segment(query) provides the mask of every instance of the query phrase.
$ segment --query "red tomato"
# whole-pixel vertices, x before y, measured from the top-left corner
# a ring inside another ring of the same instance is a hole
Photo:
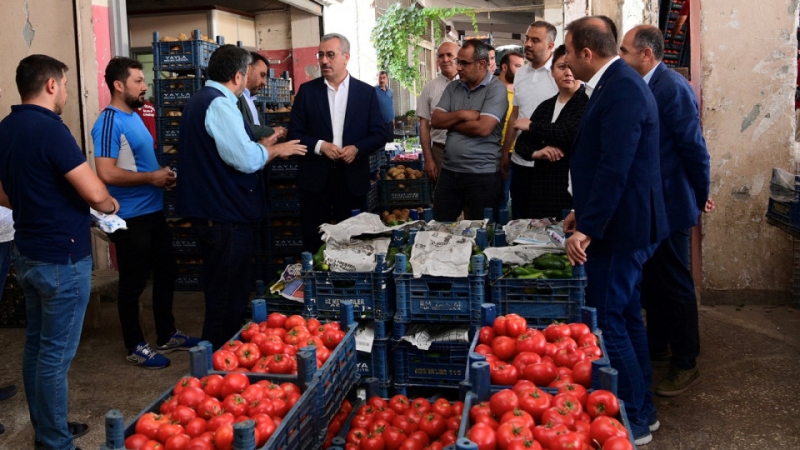
[[[602,445],[611,437],[619,436],[628,439],[628,434],[626,428],[616,419],[606,416],[600,416],[591,421],[590,432],[590,438],[597,441]]]
[[[493,414],[498,417],[502,417],[506,412],[511,411],[519,406],[519,399],[515,393],[510,389],[504,389],[492,395],[489,403],[490,409]]]
[[[368,429],[371,434],[382,435],[383,431],[391,426],[386,420],[373,418],[373,420]]]
[[[222,414],[223,410],[222,402],[214,397],[207,396],[197,405],[196,410],[198,416],[204,419],[209,419],[212,417]]]
[[[427,434],[431,440],[437,440],[447,429],[447,424],[445,419],[442,415],[432,412],[424,415],[422,420],[419,424],[419,429]]]
[[[150,439],[156,439],[156,436],[158,429],[162,424],[169,423],[169,419],[167,416],[149,412],[143,415],[137,422],[135,426],[135,432],[146,436]]]
[[[212,443],[205,439],[201,437],[197,437],[192,439],[186,447],[185,450],[214,450]]]
[[[258,324],[251,322],[243,326],[240,333],[240,337],[243,342],[250,342],[254,334],[260,332],[260,328]]]
[[[627,437],[623,437],[616,436],[607,439],[603,445],[603,450],[633,450],[634,448],[630,441]]]
[[[583,441],[581,436],[578,433],[572,432],[567,433],[556,436],[550,441],[550,450],[579,450],[583,448]]]
[[[489,402],[480,402],[479,404],[473,405],[469,412],[469,416],[471,421],[475,422],[477,418],[482,415],[487,415],[491,417],[492,411],[491,411]]]
[[[557,365],[560,366],[567,367],[571,369],[573,368],[575,364],[586,359],[586,355],[583,351],[575,349],[569,349],[565,348],[563,349],[559,349],[554,356],[554,359]]]
[[[185,426],[193,419],[197,416],[195,410],[187,406],[182,405],[178,405],[172,412],[170,415],[171,420],[178,423],[183,426]]]
[[[495,450],[497,443],[497,439],[495,431],[485,424],[476,424],[467,431],[466,437],[468,438],[477,445],[479,450]]]
[[[490,426],[493,430],[497,430],[499,426],[499,422],[493,418],[493,416],[489,414],[482,414],[477,416],[473,424],[481,423]]]
[[[278,354],[273,356],[272,360],[268,364],[268,369],[270,373],[279,374],[287,374],[292,373],[293,366],[291,357],[287,355],[283,354]]]
[[[533,434],[530,428],[521,422],[513,421],[501,423],[496,432],[497,446],[501,449],[506,449],[511,442],[519,440],[525,441],[526,440],[533,440]]]
[[[161,443],[155,440],[148,440],[141,448],[141,450],[163,450],[163,447]]]
[[[497,336],[508,336],[507,329],[507,320],[505,316],[497,316],[494,323],[493,328]]]
[[[539,388],[534,388],[522,392],[519,396],[519,408],[529,413],[537,423],[541,422],[541,418],[543,413],[552,406],[551,396]]]
[[[284,328],[285,324],[287,320],[287,316],[277,312],[273,312],[268,315],[267,320],[267,324],[269,328]]]
[[[514,385],[512,389],[515,393],[519,396],[527,390],[532,389],[536,387],[534,383],[528,380],[518,380]]]
[[[568,325],[563,323],[552,323],[544,330],[544,334],[548,342],[553,342],[560,338],[569,337],[570,335],[570,330]]]
[[[565,434],[569,432],[568,428],[562,423],[552,423],[535,426],[533,431],[535,440],[539,442],[544,448],[549,448],[552,439],[558,435]]]
[[[454,412],[453,407],[449,400],[443,398],[439,398],[432,404],[431,411],[440,415],[446,419],[453,416]]]
[[[232,425],[235,421],[235,417],[230,412],[225,412],[217,416],[212,417],[206,424],[206,432],[215,432],[221,427],[227,425]]]
[[[140,450],[144,445],[150,438],[143,434],[139,433],[135,433],[127,438],[124,442],[126,449],[135,450]]]
[[[540,331],[533,329],[528,329],[516,338],[515,347],[517,353],[530,352],[540,355],[544,353],[546,341],[545,336]]]
[[[159,414],[170,414],[175,408],[175,407],[179,405],[177,398],[173,396],[164,401],[159,408]]]
[[[186,387],[192,386],[196,387],[200,387],[202,388],[201,384],[201,380],[195,377],[188,376],[180,379],[176,384],[173,390],[173,395],[177,395]]]
[[[458,416],[452,416],[447,419],[447,427],[449,430],[453,430],[457,432],[459,430],[461,422],[461,417],[460,415]]]
[[[490,345],[492,340],[496,337],[496,333],[493,327],[485,326],[480,329],[479,334],[479,344]]]
[[[286,336],[287,332],[286,328],[280,328],[268,328],[264,333],[268,336],[275,336],[279,337],[283,342]]]
[[[573,383],[562,386],[557,393],[567,393],[573,395],[580,405],[585,405],[588,395],[587,389],[580,384]]]
[[[486,344],[480,344],[477,345],[474,352],[483,355],[489,355],[493,354],[493,351],[491,346]]]
[[[273,415],[274,415],[273,419],[278,418],[283,419],[288,412],[291,408],[287,400],[280,398],[276,398],[271,401],[273,408]]]
[[[579,347],[583,347],[593,345],[598,345],[598,339],[596,335],[592,333],[588,333],[590,334],[585,334],[577,338],[577,343]]]
[[[231,371],[237,368],[239,364],[238,358],[236,356],[233,352],[226,350],[219,350],[214,352],[212,356],[212,365],[214,370],[225,371]]]
[[[223,377],[223,384],[221,388],[220,394],[223,398],[233,393],[241,393],[251,384],[246,374],[234,372],[228,374]]]
[[[414,432],[409,435],[409,440],[417,440],[423,444],[423,446],[427,446],[430,442],[430,437],[424,432],[420,430]]]
[[[574,339],[568,336],[564,337],[560,337],[551,342],[555,345],[557,350],[565,349],[574,350],[578,348],[577,344]]]
[[[508,336],[516,339],[519,336],[525,331],[527,327],[527,323],[525,319],[517,314],[509,314],[505,316],[506,318],[506,328]]]
[[[358,427],[353,427],[346,436],[346,443],[353,443],[358,445],[362,439],[368,435],[368,432],[366,428]]]
[[[235,352],[242,344],[243,343],[239,340],[232,340],[227,342],[219,349],[222,350],[226,350],[232,352],[230,353],[235,353]]]
[[[265,392],[265,388],[261,385],[255,384],[251,384],[240,394],[246,401],[248,405],[264,398]]]
[[[259,349],[263,355],[273,355],[282,353],[284,349],[285,345],[283,341],[279,336],[275,335],[267,335],[264,341],[259,344]]]
[[[385,446],[384,438],[380,434],[376,434],[370,433],[360,441],[359,448],[361,450],[384,450]]]
[[[440,439],[443,446],[447,446],[455,443],[457,439],[457,430],[448,429],[441,437]]]
[[[567,428],[571,428],[574,424],[576,418],[569,410],[553,406],[543,412],[541,422],[542,424],[559,423],[564,424]]]
[[[406,396],[398,394],[391,398],[389,402],[389,407],[394,410],[398,414],[404,414],[410,407],[410,401]]]
[[[253,367],[256,363],[261,357],[261,352],[256,344],[250,343],[245,343],[237,349],[236,354],[237,358],[239,362],[239,367],[243,367],[248,369]]]
[[[527,441],[515,441],[511,442],[507,448],[507,450],[542,450],[542,446],[538,441],[534,440],[529,440]]]
[[[407,439],[400,445],[400,450],[423,450],[424,445],[423,444],[423,443],[415,439]]]
[[[351,422],[351,426],[357,428],[368,430],[372,424],[373,418],[371,415],[357,415],[353,417]]]
[[[612,392],[605,390],[596,390],[588,395],[586,402],[586,410],[590,417],[594,419],[599,416],[603,416],[616,417],[619,412],[619,402],[616,396]]]
[[[403,415],[399,415],[394,418],[391,425],[403,431],[406,436],[409,436],[418,429],[418,424],[413,418]]]
[[[555,379],[551,383],[547,385],[547,387],[554,388],[558,389],[567,384],[574,383],[574,381],[571,376],[571,372],[570,374],[563,373],[559,373]],[[563,368],[568,370],[568,368]]]
[[[211,374],[200,379],[201,387],[207,395],[214,397],[220,397],[221,388],[224,381],[223,377],[218,374]]]
[[[197,417],[188,422],[185,426],[185,431],[187,435],[191,438],[195,438],[201,436],[206,430],[207,424],[205,419]]]
[[[584,360],[577,363],[573,366],[572,371],[572,375],[574,382],[586,388],[590,388],[592,380],[592,362],[588,360]]]
[[[515,340],[508,336],[497,336],[492,342],[491,347],[492,349],[492,353],[502,360],[511,360],[515,354]]]
[[[580,347],[580,351],[588,357],[594,357],[599,358],[603,356],[602,351],[600,347],[596,345],[585,345],[587,346]]]
[[[222,404],[225,411],[231,413],[237,418],[247,413],[249,404],[250,404],[246,399],[239,394],[230,394],[224,399]]]
[[[516,407],[514,410],[506,412],[500,419],[500,424],[505,423],[514,420],[521,422],[524,426],[528,428],[532,431],[535,424],[533,417],[527,412]]]
[[[277,427],[272,418],[265,414],[258,414],[251,416],[256,422],[256,428],[259,432],[259,439],[257,444],[257,448],[263,447],[272,435],[277,428]]]
[[[285,339],[284,337],[284,342],[291,345],[296,346],[305,340],[310,334],[305,326],[297,326],[290,328],[287,332]]]
[[[391,424],[394,419],[398,414],[392,409],[387,407],[388,408],[382,408],[376,411],[374,414],[376,420],[381,419],[379,420],[384,420],[390,424]]]
[[[322,329],[322,325],[320,321],[319,320],[314,318],[311,318],[307,320],[306,325],[312,335],[315,335],[320,334],[320,330]]]
[[[514,365],[503,362],[495,363],[490,366],[490,377],[492,385],[499,385],[510,386],[517,382],[520,373]]]
[[[232,448],[233,440],[233,429],[232,424],[221,425],[215,432],[214,437],[214,443],[217,450],[229,450]]]
[[[164,443],[171,437],[177,435],[183,435],[185,431],[183,426],[177,424],[167,423],[163,423],[158,429],[156,434],[156,438],[159,442]]]
[[[581,417],[583,410],[582,404],[579,402],[578,398],[570,393],[562,393],[562,390],[559,390],[559,394],[556,395],[553,400],[553,406],[567,411],[577,420]]]
[[[531,381],[538,386],[548,386],[557,376],[555,367],[551,364],[542,362],[540,363],[534,363],[525,366],[522,373],[523,378]]]
[[[178,434],[170,437],[165,441],[164,446],[164,450],[185,450],[191,440],[189,436],[185,434]]]
[[[425,414],[431,410],[431,403],[427,399],[421,398],[416,398],[411,402],[411,406],[413,410],[420,414]]]
[[[307,324],[305,319],[299,315],[292,315],[287,318],[284,324],[284,329],[290,330],[295,327],[301,326],[307,328]]]
[[[570,335],[573,339],[577,340],[583,335],[591,333],[589,326],[583,323],[576,322],[568,324],[570,331]]]
[[[400,429],[394,426],[391,426],[384,430],[383,435],[384,440],[385,444],[387,450],[396,450],[400,448],[401,444],[405,441],[407,437],[405,433]]]

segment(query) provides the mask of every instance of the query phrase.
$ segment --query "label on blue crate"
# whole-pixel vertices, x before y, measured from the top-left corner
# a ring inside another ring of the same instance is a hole
[[[302,238],[295,239],[277,239],[273,242],[275,247],[302,247],[303,243],[302,242]]]
[[[394,201],[413,201],[418,200],[420,196],[420,192],[410,192],[406,193],[392,193],[390,198]]]
[[[466,301],[445,301],[441,302],[429,301],[419,301],[419,307],[421,310],[434,311],[460,311],[467,312],[468,310],[469,302],[465,300]]]
[[[336,299],[326,298],[324,301],[324,306],[328,309],[334,309],[338,312],[340,305],[340,299]],[[365,309],[365,305],[367,300],[363,298],[347,298],[346,300],[353,302],[353,308],[360,310]]]
[[[163,57],[163,61],[166,62],[177,63],[188,62],[191,60],[185,55],[168,55]]]
[[[412,373],[415,375],[430,376],[451,377],[461,378],[465,376],[463,369],[458,369],[439,367],[433,366],[435,367],[419,367],[412,370]]]
[[[168,93],[163,93],[161,97],[165,100],[189,100],[193,94],[188,92],[170,92]]]

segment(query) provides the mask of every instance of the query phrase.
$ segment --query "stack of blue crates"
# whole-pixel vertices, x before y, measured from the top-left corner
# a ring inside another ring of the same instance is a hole
[[[161,165],[175,168],[178,160],[179,152],[179,129],[183,108],[194,93],[202,88],[205,80],[204,75],[211,55],[225,40],[218,36],[216,44],[203,39],[200,30],[194,30],[190,40],[174,41],[161,41],[158,31],[153,33],[154,78],[153,83],[153,93],[156,112],[156,155]],[[176,224],[170,228],[172,235],[172,244],[178,259],[178,275],[174,289],[181,291],[195,291],[202,290],[202,261],[191,228],[181,226]],[[167,218],[178,218],[175,208],[175,199],[174,190],[168,188],[164,193],[164,211]],[[169,78],[161,78],[164,72],[170,72]]]

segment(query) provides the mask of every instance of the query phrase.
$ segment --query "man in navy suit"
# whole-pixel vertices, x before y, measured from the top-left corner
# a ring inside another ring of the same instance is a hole
[[[620,50],[620,57],[642,76],[656,98],[660,121],[660,156],[664,195],[669,221],[670,235],[658,247],[653,256],[644,266],[642,282],[642,301],[647,313],[647,328],[651,359],[670,363],[670,370],[666,378],[657,385],[656,394],[667,396],[679,395],[699,379],[699,371],[695,361],[700,349],[697,303],[694,284],[689,266],[689,239],[691,228],[697,224],[700,211],[711,211],[714,202],[709,199],[710,159],[700,126],[698,104],[691,86],[682,76],[666,67],[662,61],[664,54],[664,40],[660,30],[652,25],[642,25],[632,29],[624,36]]]
[[[299,139],[310,151],[300,159],[296,184],[299,196],[304,249],[314,253],[321,244],[319,226],[332,220],[341,221],[351,216],[351,211],[364,209],[370,184],[369,156],[384,147],[386,133],[377,96],[373,87],[350,76],[346,67],[350,57],[350,44],[346,37],[332,32],[322,37],[317,56],[323,76],[300,85],[292,110],[288,139]]]
[[[598,324],[602,331],[611,364],[619,373],[619,398],[624,401],[636,444],[643,445],[652,441],[652,432],[659,426],[649,388],[652,378],[646,332],[641,312],[638,289],[643,266],[658,244],[669,232],[662,192],[659,162],[658,112],[654,97],[640,76],[616,56],[617,46],[608,25],[599,17],[585,17],[570,23],[565,38],[568,64],[576,78],[586,82],[586,91],[590,98],[578,130],[570,162],[576,222],[574,233],[566,242],[566,249],[572,264],[585,264],[588,281],[586,292],[587,305],[597,308]]]

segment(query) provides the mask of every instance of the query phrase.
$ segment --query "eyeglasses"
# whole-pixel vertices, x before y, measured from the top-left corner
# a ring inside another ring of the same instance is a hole
[[[337,55],[338,54],[332,51],[327,51],[329,52],[319,52],[316,54],[317,60],[321,60],[327,57],[327,59],[333,61],[336,57]]]
[[[467,67],[473,64],[475,64],[475,61],[467,61],[455,59],[457,60],[454,61],[457,66],[460,66]]]

